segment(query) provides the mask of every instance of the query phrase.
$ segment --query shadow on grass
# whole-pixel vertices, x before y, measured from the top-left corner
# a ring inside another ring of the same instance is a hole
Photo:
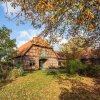
[[[27,76],[25,75],[30,74],[34,72],[35,71],[24,71],[24,74],[20,77]]]
[[[55,71],[49,71],[48,70],[47,75],[57,75],[59,74]]]
[[[66,72],[66,70],[64,68],[63,70],[59,69],[50,69],[48,70],[47,71],[47,75],[54,75],[61,74],[65,74]]]
[[[46,75],[50,75],[54,77],[54,78],[61,79],[61,75],[66,74],[66,71],[64,70],[52,69],[51,71],[51,69],[47,71]]]
[[[5,86],[11,83],[16,80],[16,78],[18,78],[17,76],[15,79],[9,79],[9,76],[5,77],[7,78],[2,78],[4,77],[0,78],[0,89],[1,89]],[[30,73],[33,73],[33,71],[26,71],[20,76],[18,77],[23,77]]]
[[[100,79],[94,79],[94,80],[96,84],[92,87],[86,84],[79,81],[74,80],[70,80],[70,82],[72,86],[71,85],[71,90],[70,90],[67,88],[60,88],[61,90],[61,92],[59,96],[59,100],[100,100],[100,87],[99,83],[100,85],[99,81],[100,83]],[[59,80],[61,85],[62,84],[64,84],[62,80],[62,82],[61,84],[61,80]],[[97,82],[98,80],[99,82]],[[67,84],[66,85],[67,87]]]
[[[1,89],[5,86],[11,83],[13,83],[11,82],[15,80],[0,80],[0,89]]]
[[[92,78],[94,82],[94,85],[92,86],[85,83],[81,82],[81,80],[79,80],[78,81],[77,76],[76,76],[75,80],[73,77],[75,77],[75,76],[70,76],[69,74],[69,76],[65,73],[67,72],[60,71],[56,71],[52,70],[54,71],[49,71],[48,70],[47,75],[51,75],[58,80],[55,81],[62,86],[64,86],[60,88],[61,92],[59,96],[59,100],[100,100],[100,78]],[[65,76],[65,78],[62,77],[61,74],[64,74]],[[69,90],[69,86],[70,84],[71,88]],[[92,84],[91,82],[90,84]]]
[[[75,75],[70,75],[70,74],[66,73],[66,70],[65,69],[64,70],[60,70],[60,69],[52,69],[52,70],[49,70],[46,72],[46,75],[50,75],[52,76],[58,80],[59,80],[57,81],[58,83],[62,83],[62,81],[63,81],[67,79],[68,80],[69,78],[74,76],[75,77]],[[59,81],[59,82],[58,81]]]

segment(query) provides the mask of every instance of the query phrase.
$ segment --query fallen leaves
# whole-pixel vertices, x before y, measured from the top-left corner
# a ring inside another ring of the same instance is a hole
[[[71,99],[72,100],[75,98],[76,95],[77,98],[82,97],[82,100],[86,100],[84,98],[91,96],[91,97],[96,98],[98,98],[99,97],[97,93],[94,90],[96,89],[95,85],[96,83],[93,78],[86,78],[78,76],[72,76],[70,77],[65,74],[61,74],[59,73],[58,77],[55,75],[47,75],[47,72],[45,71],[35,71],[37,72],[30,73],[25,76],[17,78],[16,80],[3,87],[2,88],[0,91],[0,100],[58,100],[63,94],[63,98],[66,97],[70,98],[70,96],[75,97]],[[90,91],[90,88],[94,88],[92,89]],[[60,100],[62,100],[61,98]],[[93,99],[95,100],[97,99]]]

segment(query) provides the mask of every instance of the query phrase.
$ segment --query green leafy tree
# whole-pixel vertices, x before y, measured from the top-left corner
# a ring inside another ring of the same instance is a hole
[[[67,58],[67,59],[71,60],[78,59],[82,50],[88,47],[88,45],[86,43],[85,39],[82,37],[74,37],[76,38],[72,38],[67,42],[69,43],[64,44],[62,48],[62,50],[65,54]]]
[[[16,48],[15,39],[10,39],[10,36],[11,30],[10,30],[4,26],[1,28],[0,29],[0,64],[1,70],[4,64],[9,64],[7,63],[12,62],[12,60],[15,54],[16,54],[15,49]]]

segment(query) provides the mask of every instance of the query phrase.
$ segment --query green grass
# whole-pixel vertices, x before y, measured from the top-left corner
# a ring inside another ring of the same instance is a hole
[[[44,71],[35,71],[31,73],[28,73],[24,76],[17,78],[17,79],[6,84],[4,82],[3,86],[0,87],[0,100],[60,100],[58,99],[63,100],[98,100],[99,96],[98,91],[95,91],[88,89],[92,87],[93,88],[95,84],[93,80],[94,79],[89,78],[85,78],[78,76],[70,76],[70,77],[64,73],[60,73]],[[93,85],[87,83],[86,79],[88,79]],[[95,92],[93,95],[91,92],[91,91]],[[87,98],[93,98],[91,99],[85,99]],[[79,88],[81,88],[81,93],[80,91]],[[66,99],[67,98],[69,99]]]

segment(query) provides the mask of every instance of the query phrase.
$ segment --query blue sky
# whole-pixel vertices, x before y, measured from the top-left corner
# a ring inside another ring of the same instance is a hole
[[[4,25],[8,28],[12,30],[11,37],[11,39],[15,39],[14,38],[16,39],[16,43],[18,47],[30,40],[34,37],[38,35],[43,29],[37,29],[37,30],[32,27],[30,23],[28,23],[23,25],[21,24],[22,25],[17,25],[16,22],[16,20],[11,21],[7,21],[9,20],[4,16],[7,16],[12,17],[10,13],[10,12],[14,12],[15,13],[21,9],[19,8],[13,9],[10,4],[9,2],[8,5],[8,12],[6,15],[7,9],[4,3],[0,3],[0,27],[2,27]],[[62,41],[62,43],[66,41],[64,38]],[[57,46],[58,45],[54,46],[57,50],[58,49]]]

